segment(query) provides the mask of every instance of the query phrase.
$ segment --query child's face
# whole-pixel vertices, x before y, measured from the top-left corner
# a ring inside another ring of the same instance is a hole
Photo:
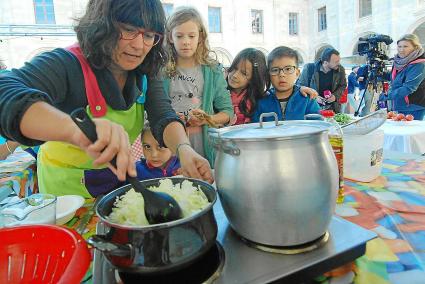
[[[282,57],[273,60],[269,69],[269,74],[274,70],[278,70],[277,74],[274,75],[270,74],[271,82],[273,86],[276,90],[280,92],[284,92],[292,89],[299,75],[299,69],[296,67],[297,65],[295,58],[287,57]]]
[[[234,91],[239,92],[247,88],[248,85],[252,77],[253,70],[251,62],[248,60],[242,60],[237,64],[236,68],[229,73],[228,78],[228,83],[229,85]]]
[[[152,166],[157,167],[161,167],[165,165],[171,157],[172,153],[170,149],[164,147],[160,147],[158,143],[150,131],[146,131],[143,136],[142,138],[142,142],[143,152],[145,158]]]
[[[199,40],[199,28],[197,24],[193,21],[190,20],[178,26],[177,26],[172,30],[170,42],[174,44],[174,47],[177,53],[178,57],[185,58],[185,59],[193,57],[196,52],[198,46]]]

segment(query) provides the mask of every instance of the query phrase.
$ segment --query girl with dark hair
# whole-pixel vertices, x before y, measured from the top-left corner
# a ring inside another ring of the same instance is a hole
[[[262,97],[268,88],[267,83],[267,69],[265,55],[260,51],[253,48],[246,48],[238,53],[228,70],[227,83],[231,94],[231,98],[235,114],[232,124],[238,125],[251,122],[251,117],[255,110],[257,101]]]
[[[98,171],[106,175],[108,166],[123,182],[127,173],[131,176],[136,176],[135,163],[130,154],[131,150],[130,145],[142,131],[145,109],[151,123],[152,133],[161,146],[165,145],[180,157],[183,174],[213,182],[209,163],[192,149],[186,136],[184,126],[172,108],[169,99],[163,92],[162,82],[157,78],[157,73],[166,61],[162,48],[165,17],[160,0],[90,0],[85,13],[75,27],[79,43],[65,49],[61,48],[41,54],[19,69],[15,69],[0,78],[0,134],[12,140],[31,146],[43,143],[38,154],[38,174],[40,191],[58,195],[73,194],[89,197],[105,193],[117,188],[118,184],[105,184],[105,180],[99,178]],[[84,107],[95,122],[98,140],[92,144],[67,114],[80,107]],[[113,167],[107,163],[117,155],[117,168]]]

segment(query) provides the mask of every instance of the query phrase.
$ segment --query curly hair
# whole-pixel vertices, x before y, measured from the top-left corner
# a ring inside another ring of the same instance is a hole
[[[178,56],[173,44],[171,43],[172,33],[174,28],[189,21],[193,21],[198,25],[199,29],[199,42],[194,56],[196,64],[215,66],[213,65],[217,65],[217,61],[213,59],[210,55],[212,52],[209,46],[208,39],[208,35],[200,13],[196,9],[192,7],[179,7],[173,12],[167,20],[166,24],[165,33],[165,47],[168,54],[169,59],[166,65],[165,72],[170,78],[176,75],[176,64]]]
[[[124,23],[156,32],[160,34],[164,34],[165,15],[160,0],[90,0],[87,5],[85,14],[79,19],[77,19],[77,24],[74,28],[81,48],[84,55],[92,66],[99,69],[111,66],[113,60],[112,55],[120,38],[120,34],[119,23]],[[136,70],[141,71],[142,73],[156,76],[166,61],[166,54],[162,47],[163,38],[159,43],[152,47],[143,62]]]
[[[264,96],[265,92],[268,88],[269,82],[268,84],[267,68],[265,56],[262,52],[254,48],[246,48],[239,52],[236,56],[228,70],[228,74],[234,71],[241,62],[249,61],[252,66],[252,76],[246,89],[248,91],[239,104],[239,108],[244,116],[252,116],[256,108],[257,101]],[[233,90],[228,83],[228,88],[231,92]],[[251,104],[250,108],[247,107]]]

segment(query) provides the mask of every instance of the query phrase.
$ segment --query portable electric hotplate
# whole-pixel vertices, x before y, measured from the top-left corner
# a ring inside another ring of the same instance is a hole
[[[310,280],[326,272],[356,259],[364,254],[367,242],[376,237],[375,233],[360,227],[339,217],[333,217],[327,233],[318,239],[303,245],[294,247],[270,247],[243,240],[236,234],[230,226],[218,199],[213,210],[214,211],[218,226],[217,244],[197,261],[189,266],[179,271],[153,276],[123,273],[113,267],[100,251],[95,250],[93,270],[93,283],[98,284],[133,283],[195,283],[267,283],[279,280],[289,283],[296,283]],[[103,224],[99,223],[97,227],[97,234],[104,234]]]

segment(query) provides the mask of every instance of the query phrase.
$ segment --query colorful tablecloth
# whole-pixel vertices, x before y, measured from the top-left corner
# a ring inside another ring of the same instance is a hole
[[[84,206],[78,209],[74,217],[67,223],[63,226],[76,230],[79,226],[82,219],[88,212],[90,208],[94,205],[95,198],[90,199],[86,199]],[[98,216],[94,215],[87,224],[84,231],[82,235],[84,239],[88,239],[91,236],[95,234],[96,230],[96,225],[98,221]],[[92,263],[85,276],[82,281],[82,283],[87,284],[92,284]],[[92,254],[93,256],[93,248],[91,248]]]
[[[381,176],[370,183],[364,183],[345,180],[346,195],[344,204],[337,206],[336,213],[344,218],[365,228],[375,231],[379,237],[367,243],[366,254],[357,260],[354,265],[348,265],[339,270],[340,278],[350,279],[354,273],[345,273],[354,268],[355,273],[354,284],[381,284],[385,283],[400,284],[414,284],[425,283],[425,157],[414,160],[402,159],[385,159]],[[66,226],[76,229],[82,217],[86,214],[88,209],[93,205],[94,199],[86,200],[86,205],[78,210],[75,216]],[[86,239],[94,233],[98,218],[94,217],[88,224],[83,235]],[[350,283],[348,282],[334,282],[339,277],[322,277],[319,282],[326,283]],[[91,283],[91,269],[85,279],[84,283]]]
[[[425,283],[425,157],[414,160],[400,159],[384,160],[382,175],[370,183],[364,183],[345,180],[346,197],[343,205],[337,206],[337,214],[352,222],[377,233],[380,238],[370,241],[367,246],[366,254],[356,261],[356,276],[353,282],[361,284],[379,284],[383,283],[406,284]]]
[[[24,197],[32,194],[38,192],[36,173],[36,165],[35,159],[31,155],[24,151],[17,151],[11,155],[5,160],[0,160],[0,191],[1,199],[6,197],[13,192],[20,197]]]

